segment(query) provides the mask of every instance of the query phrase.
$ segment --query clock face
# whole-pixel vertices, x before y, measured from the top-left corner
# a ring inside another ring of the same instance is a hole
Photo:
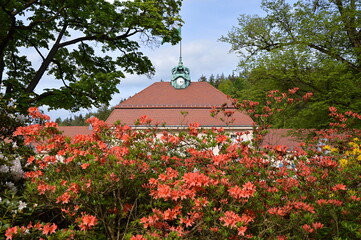
[[[179,77],[176,81],[178,86],[179,85],[180,86],[184,84],[185,80],[184,79],[180,77],[180,79]]]

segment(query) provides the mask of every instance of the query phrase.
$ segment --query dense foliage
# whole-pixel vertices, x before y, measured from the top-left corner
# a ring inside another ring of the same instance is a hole
[[[266,13],[265,17],[241,15],[238,20],[238,25],[231,30],[228,35],[220,39],[233,45],[231,50],[240,55],[241,59],[239,66],[243,83],[242,88],[233,95],[234,98],[255,100],[264,103],[263,97],[265,92],[276,89],[283,91],[295,87],[300,88],[299,93],[313,92],[314,96],[311,102],[302,107],[298,106],[286,112],[287,121],[273,122],[276,127],[309,128],[322,128],[327,127],[328,123],[326,118],[328,106],[332,105],[343,111],[351,110],[360,113],[361,105],[361,79],[361,31],[361,5],[359,1],[303,0],[296,1],[292,4],[283,0],[263,0],[262,6]]]
[[[165,131],[155,128],[143,130],[132,129],[128,126],[116,124],[111,126],[95,118],[87,120],[93,127],[93,133],[87,136],[79,135],[71,139],[62,135],[57,129],[57,124],[51,121],[19,128],[14,135],[23,135],[26,142],[35,142],[38,153],[27,160],[34,169],[26,172],[27,186],[25,197],[28,206],[35,206],[28,221],[23,221],[24,226],[14,225],[5,230],[6,239],[32,239],[36,238],[63,239],[256,239],[356,239],[361,237],[361,188],[360,184],[361,160],[360,132],[347,130],[347,123],[361,120],[361,115],[351,112],[340,114],[335,107],[331,107],[332,129],[314,132],[311,139],[296,148],[287,150],[287,146],[262,146],[262,137],[265,133],[266,121],[260,129],[255,129],[253,142],[246,142],[241,139],[246,133],[237,133],[236,138],[231,139],[222,128],[202,129],[196,123],[179,133]],[[271,105],[261,114],[258,109],[259,103],[249,101],[239,102],[235,101],[236,105],[254,115],[260,120],[272,115]],[[274,99],[275,104],[295,94],[298,89],[290,89],[289,93],[272,92],[269,97]],[[47,118],[33,107],[29,113],[36,118]],[[151,120],[144,116],[138,120],[141,125],[151,124]],[[214,108],[213,114],[217,117],[230,113]],[[295,102],[310,98],[306,95]]]
[[[85,126],[89,124],[86,121],[88,118],[95,117],[101,120],[105,121],[111,113],[112,112],[114,108],[104,104],[94,112],[90,111],[92,112],[86,113],[83,117],[83,114],[76,115],[73,117],[68,117],[64,119],[58,118],[54,121],[60,126]]]
[[[177,29],[181,21],[179,15],[181,0],[145,0],[123,1],[90,0],[78,1],[69,0],[25,1],[10,0],[0,2],[0,82],[2,99],[6,103],[16,103],[19,111],[25,111],[30,106],[38,106],[47,105],[54,109],[62,108],[76,111],[81,107],[88,108],[109,102],[113,93],[118,92],[116,86],[125,73],[136,74],[151,74],[155,71],[150,61],[140,50],[140,40],[146,44],[153,44],[162,39],[167,42],[175,43],[180,40]],[[48,79],[57,80],[59,88],[52,88],[50,83],[42,83],[45,75],[50,75]]]

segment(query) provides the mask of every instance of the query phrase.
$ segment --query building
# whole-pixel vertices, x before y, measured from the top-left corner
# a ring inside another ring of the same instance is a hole
[[[118,104],[105,122],[109,123],[113,123],[119,120],[122,123],[135,127],[134,123],[140,117],[145,115],[153,120],[151,125],[158,125],[159,127],[171,129],[181,129],[186,127],[192,123],[199,123],[203,128],[218,127],[222,127],[231,130],[252,130],[253,121],[247,114],[237,111],[232,106],[231,102],[224,93],[221,92],[206,82],[194,82],[185,88],[179,89],[175,88],[168,82],[156,82],[132,97]],[[226,111],[234,111],[233,115],[228,117],[220,113],[219,116],[213,117],[211,115],[212,108],[220,108],[223,104],[227,104]]]
[[[246,113],[239,111],[232,106],[232,102],[225,94],[206,82],[191,82],[189,69],[180,61],[178,65],[172,69],[172,78],[170,82],[157,82],[152,84],[133,96],[117,105],[106,121],[110,125],[116,122],[128,125],[136,129],[142,129],[157,126],[160,131],[167,130],[177,132],[187,129],[190,124],[198,123],[203,128],[222,128],[231,135],[237,132],[250,132],[241,136],[245,140],[252,140],[253,121]],[[270,129],[268,134],[264,138],[263,145],[284,145],[290,150],[299,145],[300,140],[290,136],[287,129]],[[79,134],[90,134],[92,130],[87,126],[60,126],[59,128],[66,136],[73,137]],[[146,116],[153,121],[147,125],[141,125],[135,124],[137,120],[143,116]],[[220,113],[216,116],[212,116],[211,112],[222,106],[227,113],[233,113],[229,115]]]
[[[239,111],[234,108],[230,100],[225,94],[206,82],[191,82],[189,69],[183,65],[181,59],[179,64],[172,69],[172,78],[170,82],[156,82],[133,96],[117,105],[106,121],[109,125],[118,121],[122,124],[128,125],[138,129],[149,127],[149,125],[136,125],[135,123],[141,116],[146,116],[152,120],[151,126],[156,126],[161,129],[165,129],[173,131],[180,131],[186,129],[189,124],[197,123],[203,128],[223,127],[228,133],[252,131],[253,121],[247,114]],[[86,127],[59,127],[68,136],[74,136],[75,133],[82,134],[91,133]],[[222,107],[222,105],[227,114],[221,113],[216,116],[211,116],[212,110]],[[246,137],[249,139],[250,135]]]
[[[187,128],[189,124],[197,123],[203,128],[223,127],[228,133],[244,131],[251,131],[253,126],[253,121],[248,115],[235,109],[226,95],[206,82],[191,82],[189,69],[183,65],[181,60],[178,65],[172,69],[172,78],[170,82],[156,82],[130,98],[117,105],[106,121],[109,124],[119,121],[124,124],[137,128],[149,127],[149,126],[135,125],[135,122],[142,116],[146,116],[152,120],[151,126],[156,126],[161,129],[165,129],[173,131],[180,131]],[[227,113],[226,115],[221,113],[216,116],[212,116],[212,111],[222,106]]]

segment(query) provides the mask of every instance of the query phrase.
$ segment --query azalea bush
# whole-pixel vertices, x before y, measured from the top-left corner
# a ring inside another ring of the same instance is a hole
[[[24,190],[24,181],[23,177],[24,171],[29,170],[25,167],[26,159],[34,153],[30,147],[23,145],[23,140],[21,136],[13,136],[12,133],[20,126],[27,124],[27,118],[16,113],[16,105],[8,105],[3,102],[1,92],[0,95],[0,234],[3,235],[4,231],[11,226],[22,223],[28,216],[24,213],[26,207],[28,213],[32,206],[26,204],[23,196]]]
[[[28,158],[28,165],[33,167],[32,171],[27,171],[24,175],[27,181],[25,198],[28,204],[38,204],[27,224],[8,227],[4,235],[8,239],[158,239],[361,239],[361,167],[360,134],[356,131],[347,131],[346,126],[334,125],[335,129],[331,130],[314,132],[311,139],[297,148],[289,150],[284,146],[263,146],[258,138],[258,145],[243,141],[244,132],[237,133],[235,138],[230,138],[222,128],[203,129],[197,124],[190,124],[186,130],[178,133],[165,131],[149,125],[152,121],[145,116],[140,118],[138,124],[150,126],[146,130],[133,129],[129,126],[117,124],[109,125],[95,118],[87,119],[93,130],[90,135],[79,135],[72,138],[66,137],[57,129],[57,125],[35,109],[31,109],[30,115],[44,120],[42,124],[18,128],[15,134],[24,136],[26,142],[36,145],[37,154]],[[335,121],[340,122],[338,111],[330,109]],[[348,112],[348,117],[358,120],[358,115]]]

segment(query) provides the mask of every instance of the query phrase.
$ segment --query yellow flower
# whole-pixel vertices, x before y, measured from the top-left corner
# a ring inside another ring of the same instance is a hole
[[[350,190],[347,192],[351,195],[355,195],[356,193],[356,191],[354,190]]]
[[[348,161],[347,159],[346,159],[341,159],[339,162],[340,165],[343,169],[346,165],[347,167]]]
[[[360,154],[357,158],[358,161],[361,161],[361,156]]]
[[[332,148],[328,145],[324,145],[323,148],[325,150],[330,150]]]

